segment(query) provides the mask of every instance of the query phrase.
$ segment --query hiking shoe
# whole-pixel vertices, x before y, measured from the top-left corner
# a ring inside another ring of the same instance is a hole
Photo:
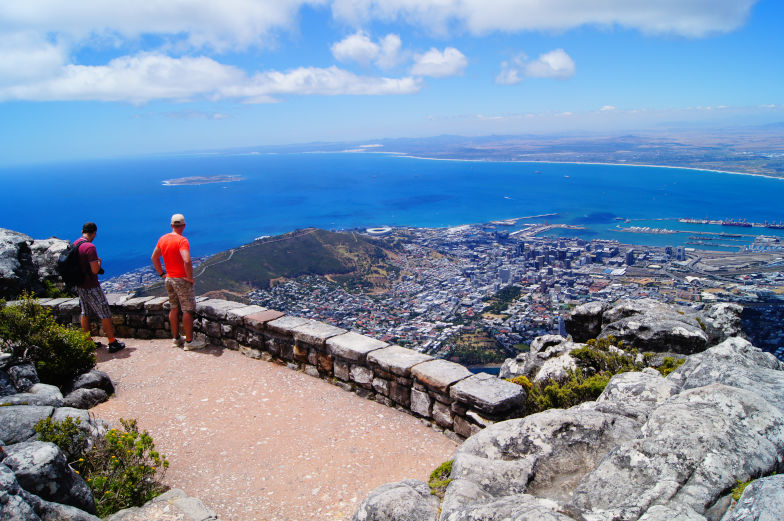
[[[190,342],[186,341],[184,344],[183,349],[187,351],[205,348],[207,345],[205,341],[201,339],[195,339]]]
[[[104,346],[103,345],[100,341],[94,341],[95,346],[96,348],[100,348]]]
[[[125,343],[116,340],[108,344],[108,349],[109,353],[114,353],[119,351],[125,348],[126,347]]]
[[[172,343],[172,347],[178,348],[182,348],[185,342],[185,338],[181,336],[177,336],[179,337],[173,339]]]

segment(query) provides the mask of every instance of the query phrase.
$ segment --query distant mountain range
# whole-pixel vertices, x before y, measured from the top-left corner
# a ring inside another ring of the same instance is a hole
[[[620,164],[639,164],[708,169],[784,177],[784,123],[717,129],[690,128],[674,123],[672,127],[621,135],[594,133],[577,133],[554,135],[498,135],[473,137],[446,135],[424,138],[404,138],[332,143],[322,142],[281,146],[247,147],[223,151],[237,153],[365,152],[397,153],[405,155],[430,158],[497,161],[590,162]]]
[[[388,272],[394,269],[388,261],[390,255],[395,255],[389,245],[358,234],[347,232],[333,232],[314,228],[310,228],[272,237],[258,239],[251,243],[213,255],[194,269],[194,276],[198,295],[244,297],[247,292],[255,288],[269,288],[272,284],[304,275],[321,275],[350,286],[361,286],[367,291],[383,290],[388,280]],[[136,295],[166,295],[162,282],[140,290]]]

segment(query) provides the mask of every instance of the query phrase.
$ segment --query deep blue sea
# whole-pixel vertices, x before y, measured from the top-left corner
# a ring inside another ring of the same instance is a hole
[[[302,154],[224,155],[186,155],[0,168],[0,226],[22,232],[38,239],[54,236],[71,240],[79,236],[82,223],[91,220],[100,226],[95,243],[109,277],[146,265],[158,236],[169,231],[170,214],[184,213],[188,224],[186,230],[194,256],[206,255],[251,241],[257,236],[278,234],[305,227],[336,229],[390,225],[438,227],[553,213],[550,222],[583,224],[587,230],[552,232],[556,235],[615,239],[628,244],[683,245],[689,234],[665,235],[634,234],[617,231],[617,226],[645,226],[687,230],[784,236],[781,230],[739,228],[677,223],[676,218],[745,219],[751,222],[784,221],[784,180],[686,169],[578,164],[481,162],[430,160],[371,153],[306,153]],[[165,187],[162,182],[173,177],[242,175],[240,182]],[[632,219],[626,224],[616,218]]]

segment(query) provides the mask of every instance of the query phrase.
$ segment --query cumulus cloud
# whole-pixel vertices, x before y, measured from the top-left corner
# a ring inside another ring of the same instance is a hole
[[[511,85],[519,83],[526,77],[543,78],[567,79],[574,75],[576,71],[575,63],[563,49],[557,49],[541,55],[535,60],[529,61],[526,55],[521,54],[510,61],[502,61],[501,70],[495,79],[496,83],[506,85]]]
[[[467,59],[460,51],[452,47],[446,47],[443,52],[433,47],[425,53],[415,56],[415,62],[410,71],[411,74],[419,76],[444,77],[453,76],[462,74],[467,64]]]
[[[48,41],[43,37],[33,32],[19,32],[0,35],[0,85],[21,80],[30,80],[45,77],[56,71],[67,61],[67,51],[63,46]]]
[[[400,51],[402,44],[400,37],[395,34],[388,34],[377,43],[373,42],[367,33],[361,30],[330,46],[332,53],[337,60],[342,62],[353,61],[366,66],[372,62],[385,70],[398,64],[400,57]]]
[[[543,54],[533,61],[525,65],[525,75],[531,77],[544,78],[567,79],[574,75],[576,70],[574,62],[568,54],[562,49],[556,49],[556,50]]]
[[[477,35],[495,31],[509,32],[545,30],[565,30],[585,25],[595,25],[607,27],[617,26],[634,29],[651,34],[672,34],[689,37],[703,37],[713,34],[730,32],[743,24],[756,0],[660,0],[653,2],[649,0],[605,0],[601,2],[588,2],[583,0],[442,0],[332,0],[332,10],[335,18],[357,24],[373,20],[404,20],[436,32],[446,32],[450,26],[456,24]]]
[[[615,111],[616,109],[616,107],[611,105],[606,105],[602,107],[601,107],[600,111],[603,112]]]
[[[240,68],[222,64],[208,57],[174,58],[159,54],[141,54],[116,59],[103,66],[66,65],[54,76],[38,81],[0,86],[0,100],[64,101],[69,100],[122,101],[141,104],[154,100],[233,99],[251,103],[275,102],[275,95],[362,95],[411,94],[421,89],[421,80],[409,77],[404,78],[362,77],[336,67],[323,68],[305,67],[286,72],[268,71],[249,76]]]

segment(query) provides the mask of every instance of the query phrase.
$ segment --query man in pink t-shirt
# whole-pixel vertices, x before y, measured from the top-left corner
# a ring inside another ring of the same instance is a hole
[[[173,345],[188,350],[206,347],[204,341],[193,339],[193,317],[195,310],[195,298],[192,261],[190,255],[189,241],[182,235],[185,228],[185,217],[181,214],[174,214],[171,219],[172,232],[162,236],[158,241],[152,255],[152,263],[157,273],[164,278],[170,304],[169,317],[173,339]],[[179,334],[179,310],[183,310],[182,323],[185,336],[184,340]],[[161,256],[166,269],[161,265]]]

